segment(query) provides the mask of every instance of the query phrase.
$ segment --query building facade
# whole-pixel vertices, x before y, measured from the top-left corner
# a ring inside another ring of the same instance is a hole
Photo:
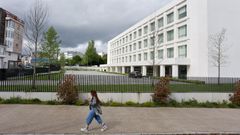
[[[231,48],[227,53],[230,62],[222,67],[222,76],[229,77],[240,76],[240,72],[237,71],[240,69],[240,64],[237,59],[240,55],[238,52],[240,51],[240,41],[238,37],[240,34],[240,25],[240,18],[236,18],[240,12],[240,1],[236,0],[229,1],[223,0],[174,0],[169,3],[160,9],[128,29],[108,42],[108,59],[107,70],[110,72],[114,72],[127,73],[133,71],[140,71],[143,75],[168,76],[180,78],[193,77],[212,77],[217,76],[217,68],[211,64],[209,56],[209,36],[219,32],[224,28],[227,30],[226,36],[228,39],[226,44],[231,44]]]
[[[0,53],[0,68],[15,68],[21,61],[21,56],[23,40],[24,24],[24,22],[16,16],[9,12],[1,8],[0,9]]]

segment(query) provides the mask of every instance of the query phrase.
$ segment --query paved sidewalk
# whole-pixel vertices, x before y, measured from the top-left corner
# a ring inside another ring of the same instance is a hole
[[[240,133],[240,109],[211,109],[193,108],[189,109],[179,108],[143,108],[121,107],[103,107],[103,117],[109,128],[105,133],[113,134],[120,133],[190,133],[195,133],[199,132],[204,133],[224,133],[228,132],[233,133]],[[67,133],[80,134],[80,128],[84,126],[85,118],[88,112],[88,107],[68,106],[57,106],[35,105],[0,105],[0,133],[32,133],[43,134],[52,133],[50,134]],[[98,125],[93,121],[90,133],[101,133]]]

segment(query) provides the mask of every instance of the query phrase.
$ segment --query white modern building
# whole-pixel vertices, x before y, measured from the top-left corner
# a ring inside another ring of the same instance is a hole
[[[222,69],[222,76],[227,77],[239,77],[240,75],[240,51],[240,1],[236,0],[174,0],[169,3],[160,9],[139,22],[114,38],[108,42],[108,59],[107,68],[109,72],[120,72],[124,73],[136,70],[142,72],[143,75],[151,75],[152,73],[156,76],[168,76],[184,78],[185,77],[213,77],[217,76],[217,68],[211,64],[209,54],[209,36],[218,33],[224,28],[227,30],[226,35],[227,39],[225,44],[231,46],[227,52],[228,57],[227,62]]]

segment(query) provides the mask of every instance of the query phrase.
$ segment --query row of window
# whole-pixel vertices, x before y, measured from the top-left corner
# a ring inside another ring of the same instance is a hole
[[[0,47],[0,55],[4,55],[5,49],[6,48]]]
[[[8,48],[12,48],[13,46],[13,42],[8,40],[6,40],[6,44]]]
[[[122,38],[114,43],[113,42],[113,47],[119,46],[120,45],[137,38],[137,34],[139,38],[140,37],[144,34],[148,34],[148,31],[152,32],[155,31],[156,27],[158,28],[162,28],[163,27],[165,23],[164,24],[165,20],[164,22],[165,17],[162,17],[157,20],[157,26],[155,22],[155,21],[151,23],[150,22],[150,27],[147,25],[143,27],[143,31],[142,28],[139,29]],[[187,7],[186,5],[178,9],[178,19],[181,19],[187,16]],[[172,12],[168,14],[167,13],[166,19],[167,17],[166,21],[166,24],[170,24],[174,22],[174,11]]]
[[[122,54],[133,51],[133,50],[140,49],[148,47],[148,39],[144,39],[142,44],[142,41],[138,41],[137,43],[134,43],[124,47],[116,49],[111,52],[113,56],[116,55]],[[150,43],[150,47],[157,43],[159,45],[163,44],[164,42],[164,33],[162,33],[158,35],[157,41],[155,41],[155,37],[152,37],[149,39]],[[187,36],[187,25],[185,25],[178,28],[178,38],[180,39]],[[167,37],[167,41],[169,42],[174,40],[174,30],[171,30],[166,32]],[[138,44],[138,48],[137,46]]]
[[[136,62],[138,56],[138,61],[142,61],[142,56],[141,52],[140,54],[127,56],[119,58],[112,59],[112,62],[115,63],[134,62]],[[154,51],[146,52],[143,53],[143,60],[145,61],[149,60],[149,57],[151,61],[152,60],[155,58],[160,59],[158,60],[163,59],[164,59],[164,51],[165,50],[161,49],[157,51],[157,55],[156,57]],[[178,58],[186,58],[187,56],[187,45],[182,45],[184,46],[179,46],[178,49]],[[167,58],[174,58],[174,49],[173,47],[171,48],[167,48]]]
[[[14,38],[14,32],[9,30],[6,30],[6,37],[10,38]]]
[[[7,27],[15,28],[15,22],[11,20],[7,21]]]

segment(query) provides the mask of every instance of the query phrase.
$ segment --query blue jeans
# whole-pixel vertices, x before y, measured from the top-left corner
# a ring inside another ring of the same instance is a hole
[[[102,124],[102,120],[100,116],[96,114],[94,110],[92,109],[91,109],[86,120],[87,125],[90,125],[94,117],[98,123],[101,124]]]

